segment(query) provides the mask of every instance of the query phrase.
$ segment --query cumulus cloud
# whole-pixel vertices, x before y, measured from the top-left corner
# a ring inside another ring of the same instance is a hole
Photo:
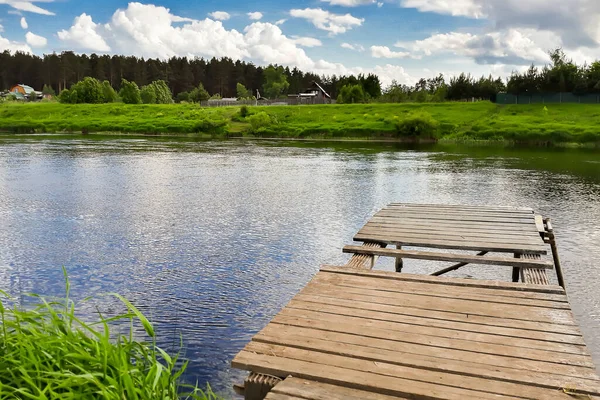
[[[495,30],[502,30],[522,28],[553,32],[561,36],[566,46],[574,48],[581,46],[600,46],[600,2],[595,0],[452,0],[401,0],[401,6],[415,8],[421,11],[475,18],[485,18],[490,21],[491,28]]]
[[[308,20],[316,27],[329,32],[333,35],[343,33],[357,26],[361,26],[365,19],[355,17],[350,14],[335,14],[320,8],[307,8],[305,9],[293,9],[289,12],[292,17],[301,18]]]
[[[322,42],[319,40],[315,38],[309,37],[294,37],[294,42],[299,45],[305,47],[317,47],[322,46]]]
[[[28,33],[24,36],[26,37],[26,41],[30,46],[35,47],[45,47],[47,44],[47,40],[45,37],[34,34],[31,32],[26,32]]]
[[[376,3],[376,0],[321,0],[322,2],[326,2],[331,4],[332,5],[336,5],[349,7],[353,7],[365,5],[374,4]]]
[[[526,65],[533,63],[543,64],[549,62],[549,57],[545,49],[551,48],[552,41],[560,45],[560,38],[550,33],[546,33],[546,42],[551,47],[545,47],[541,47],[539,43],[541,39],[535,40],[535,36],[540,36],[538,32],[531,30],[522,30],[508,29],[510,30],[480,34],[475,34],[455,32],[434,35],[427,38],[410,43],[398,42],[397,46],[409,49],[413,53],[420,53],[427,56],[443,53],[469,57],[479,64],[493,64]]]
[[[386,46],[372,46],[370,47],[372,57],[377,58],[406,58],[410,56],[410,52],[398,52],[390,50],[390,48]]]
[[[100,52],[109,52],[111,49],[99,32],[101,28],[100,26],[93,22],[92,17],[84,13],[77,17],[76,17],[73,24],[69,30],[62,30],[57,33],[59,39],[76,49],[88,50]]]
[[[54,0],[0,0],[0,4],[6,4],[10,6],[16,10],[46,15],[54,15],[56,14],[36,5],[32,3],[50,3]]]
[[[251,12],[247,13],[248,17],[252,20],[260,20],[263,18],[263,14],[260,12]]]
[[[106,24],[96,24],[89,15],[83,14],[76,18],[72,27],[58,33],[59,38],[77,49],[92,51],[109,51],[122,54],[131,54],[144,57],[165,59],[174,56],[228,57],[256,62],[263,65],[273,63],[290,66],[295,66],[305,71],[328,75],[375,73],[381,76],[382,81],[388,83],[395,79],[400,82],[410,83],[415,80],[402,67],[389,65],[367,68],[349,68],[342,64],[321,60],[315,60],[308,56],[303,47],[317,46],[323,44],[318,39],[309,37],[288,37],[276,24],[257,21],[250,24],[241,32],[234,29],[229,30],[224,27],[222,22],[208,18],[204,20],[191,20],[174,15],[166,7],[130,2],[127,8],[117,10]],[[361,49],[361,45],[354,45],[354,49]]]
[[[30,46],[24,43],[23,43],[12,41],[1,36],[0,37],[0,52],[7,50],[11,52],[21,51],[22,52],[28,53],[32,53]]]
[[[213,19],[222,21],[229,20],[231,16],[230,14],[224,11],[217,11],[207,14]]]
[[[25,18],[26,17],[22,17],[20,21],[20,25],[22,28],[23,29],[28,29],[28,24]]]

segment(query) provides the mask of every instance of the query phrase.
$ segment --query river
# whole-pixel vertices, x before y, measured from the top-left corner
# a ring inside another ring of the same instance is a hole
[[[177,349],[181,337],[186,357],[191,360],[187,380],[209,381],[218,389],[227,393],[233,380],[243,376],[229,368],[230,359],[316,272],[320,264],[342,264],[348,257],[340,249],[373,213],[390,202],[404,202],[528,206],[552,218],[572,305],[597,366],[600,360],[600,153],[588,150],[475,147],[452,145],[408,146],[391,144],[215,141],[88,136],[0,136],[0,288],[18,296],[28,291],[57,296],[65,290],[61,267],[67,267],[76,300],[97,295],[92,306],[85,302],[81,311],[91,314],[96,307],[109,314],[120,308],[115,299],[100,295],[115,291],[130,299],[156,324],[161,346]],[[459,270],[452,275],[510,280],[511,269],[474,267]],[[405,272],[431,273],[439,264],[405,261]],[[383,263],[380,269],[393,269],[392,261]]]

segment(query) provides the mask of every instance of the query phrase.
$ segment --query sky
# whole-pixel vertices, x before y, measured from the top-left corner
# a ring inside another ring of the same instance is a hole
[[[120,54],[164,59],[174,56],[203,57],[229,57],[265,65],[275,63],[327,75],[376,73],[385,86],[395,80],[399,83],[413,84],[421,77],[432,77],[442,73],[448,77],[467,71],[477,76],[490,74],[506,77],[513,71],[522,71],[532,64],[541,66],[549,62],[548,51],[560,46],[576,63],[590,62],[600,58],[600,0],[271,0],[153,0],[149,2],[131,2],[115,0],[0,0],[0,50],[18,50],[39,54],[72,50],[79,53]]]

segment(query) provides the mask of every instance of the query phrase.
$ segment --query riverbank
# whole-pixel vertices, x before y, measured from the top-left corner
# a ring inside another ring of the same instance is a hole
[[[600,106],[583,104],[519,105],[500,106],[487,102],[474,103],[386,104],[325,105],[319,106],[275,106],[204,108],[193,104],[151,105],[100,104],[70,105],[55,103],[17,104],[0,104],[0,131],[15,133],[63,133],[67,132],[82,133],[104,132],[217,137],[253,137],[323,139],[353,139],[411,141],[503,141],[532,144],[600,144]]]

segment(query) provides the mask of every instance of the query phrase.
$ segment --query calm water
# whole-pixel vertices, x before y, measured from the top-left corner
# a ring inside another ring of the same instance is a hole
[[[228,367],[232,356],[313,276],[321,263],[343,263],[347,258],[340,249],[373,213],[390,202],[455,203],[530,206],[553,219],[572,304],[596,363],[600,365],[600,153],[593,151],[478,148],[443,146],[410,148],[390,145],[346,144],[202,142],[153,139],[14,137],[0,137],[0,288],[15,295],[30,292],[58,295],[64,290],[61,266],[67,267],[76,299],[111,292],[120,292],[140,307],[156,323],[163,347],[177,346],[181,334],[190,366],[189,380],[209,381],[219,389],[227,391],[237,374]],[[121,310],[119,304],[109,297],[101,297],[82,309],[91,314],[96,306],[107,314]],[[473,267],[455,275],[510,279],[509,268],[486,273]],[[430,272],[438,265],[406,261],[406,272]],[[392,269],[392,263],[383,263],[382,269]]]

